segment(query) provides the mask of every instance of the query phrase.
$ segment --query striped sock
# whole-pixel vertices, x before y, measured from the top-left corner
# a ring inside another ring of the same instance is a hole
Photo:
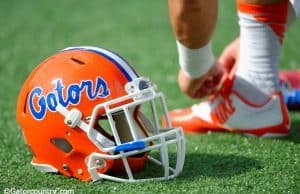
[[[241,95],[248,100],[254,103],[259,104],[264,103],[269,98],[272,93],[279,90],[278,75],[278,66],[281,50],[281,45],[283,41],[288,11],[288,0],[283,0],[282,2],[274,4],[268,5],[248,4],[239,2],[237,3],[240,28],[240,57],[237,68],[236,77],[233,88]]]

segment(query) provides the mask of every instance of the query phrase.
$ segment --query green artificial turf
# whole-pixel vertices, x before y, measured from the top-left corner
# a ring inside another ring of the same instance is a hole
[[[169,109],[188,106],[196,102],[185,97],[179,90],[176,82],[178,67],[175,43],[168,18],[166,1],[126,0],[90,0],[86,1],[74,0],[46,0],[42,1],[32,0],[0,0],[0,135],[0,194],[5,188],[26,189],[54,189],[58,188],[67,189],[74,189],[75,193],[300,193],[300,113],[295,112],[291,113],[292,121],[292,132],[289,137],[281,139],[260,139],[225,133],[215,133],[200,135],[186,135],[186,161],[183,171],[178,178],[168,181],[136,183],[118,183],[107,181],[96,184],[83,182],[57,175],[40,173],[30,165],[31,156],[24,143],[21,132],[15,119],[15,107],[19,90],[26,77],[37,64],[47,57],[68,46],[81,45],[92,45],[111,49],[117,52],[129,61],[136,70],[142,75],[151,78],[166,95]],[[233,1],[220,1],[218,23],[214,37],[213,43],[215,54],[219,55],[225,45],[235,38],[239,33],[235,5]],[[300,62],[299,46],[300,42],[300,22],[296,22],[287,32],[281,60],[281,68],[286,69],[299,68]]]

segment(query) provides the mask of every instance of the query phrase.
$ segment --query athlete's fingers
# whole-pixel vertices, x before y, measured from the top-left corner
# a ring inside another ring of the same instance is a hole
[[[218,61],[221,65],[226,73],[230,73],[233,67],[236,63],[239,57],[239,51],[240,41],[239,37],[238,37],[224,49]]]

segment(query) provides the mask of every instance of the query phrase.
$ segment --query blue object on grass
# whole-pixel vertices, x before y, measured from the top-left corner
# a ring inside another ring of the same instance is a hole
[[[293,90],[292,90],[284,92],[284,100],[287,106],[290,107],[295,107],[300,105],[300,89],[295,89]]]

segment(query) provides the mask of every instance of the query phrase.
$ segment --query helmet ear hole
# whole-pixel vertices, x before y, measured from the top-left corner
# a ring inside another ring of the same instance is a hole
[[[65,139],[63,138],[52,138],[51,141],[51,143],[55,145],[57,148],[66,153],[68,153],[73,149],[72,145]]]

